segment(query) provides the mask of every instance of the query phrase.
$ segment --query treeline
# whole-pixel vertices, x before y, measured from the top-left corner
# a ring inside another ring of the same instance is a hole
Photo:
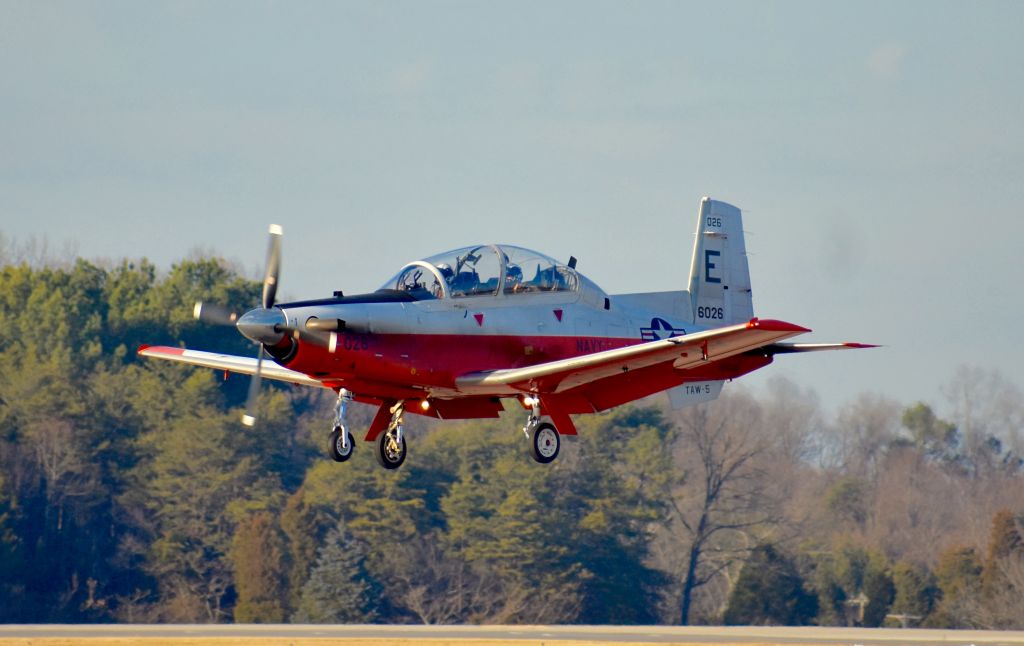
[[[191,319],[191,303],[203,299],[244,308],[256,302],[260,287],[213,258],[182,261],[163,276],[147,261],[104,267],[80,260],[70,266],[6,265],[0,278],[0,622],[149,622],[716,623],[1024,627],[1024,471],[1021,460],[1024,400],[1016,386],[992,371],[965,368],[950,381],[951,420],[939,419],[930,408],[863,394],[830,420],[823,417],[813,393],[779,380],[757,396],[732,383],[718,402],[680,411],[667,410],[659,398],[601,415],[579,417],[580,437],[565,442],[559,461],[545,467],[528,459],[518,408],[496,422],[428,424],[410,415],[410,455],[395,473],[378,468],[366,444],[341,466],[323,458],[334,393],[266,384],[255,430],[239,424],[248,379],[135,358],[138,344],[183,342],[193,347],[253,356],[255,350],[232,329],[201,326]],[[358,436],[374,411],[357,406],[352,418]]]

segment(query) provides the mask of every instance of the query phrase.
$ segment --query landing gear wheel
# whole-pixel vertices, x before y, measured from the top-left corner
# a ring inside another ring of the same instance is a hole
[[[551,462],[558,456],[560,445],[560,438],[559,434],[553,425],[549,423],[542,423],[529,432],[530,452],[531,457],[539,463],[546,464]]]
[[[396,431],[392,430],[381,434],[377,437],[375,455],[379,465],[387,469],[396,469],[402,465],[406,457],[407,450],[404,435],[399,435]]]
[[[354,449],[354,443],[352,435],[346,430],[344,426],[339,427],[335,427],[330,436],[328,451],[329,456],[336,462],[345,462],[352,456]],[[342,433],[345,433],[345,446],[342,441]]]

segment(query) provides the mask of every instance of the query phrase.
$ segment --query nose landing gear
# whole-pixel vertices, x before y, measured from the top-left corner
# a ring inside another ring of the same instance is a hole
[[[352,456],[354,449],[354,442],[346,423],[346,416],[348,404],[352,399],[352,394],[344,388],[339,390],[336,406],[336,413],[328,448],[328,454],[335,462],[345,462]]]

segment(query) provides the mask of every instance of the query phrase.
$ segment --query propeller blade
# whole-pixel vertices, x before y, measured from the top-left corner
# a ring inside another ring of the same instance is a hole
[[[232,311],[228,308],[222,305],[214,303],[206,303],[199,301],[195,304],[193,312],[194,318],[205,323],[217,325],[235,325],[239,317],[238,313]]]
[[[266,263],[266,269],[263,284],[262,303],[263,309],[270,309],[274,305],[280,272],[282,227],[273,223],[269,228],[270,238]]]
[[[242,423],[246,426],[253,426],[255,422],[257,409],[258,399],[261,383],[261,374],[265,351],[264,346],[260,343],[257,361],[257,368],[256,372],[252,377],[250,383],[245,412],[242,418]]]

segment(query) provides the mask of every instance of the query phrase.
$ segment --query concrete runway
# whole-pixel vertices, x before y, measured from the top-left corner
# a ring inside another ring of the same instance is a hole
[[[427,644],[478,643],[511,645],[573,643],[577,645],[614,643],[645,644],[809,644],[888,645],[899,644],[1024,645],[1024,631],[983,631],[870,629],[799,627],[545,626],[400,626],[244,625],[221,624],[213,625],[0,625],[0,645],[29,644],[121,643],[162,645],[171,644],[334,644]]]

